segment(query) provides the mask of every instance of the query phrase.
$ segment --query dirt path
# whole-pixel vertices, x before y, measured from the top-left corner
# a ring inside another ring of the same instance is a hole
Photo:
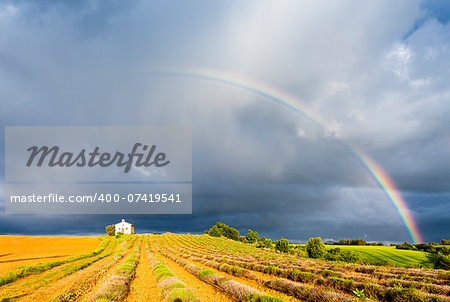
[[[146,250],[145,238],[143,243],[142,243],[139,263],[136,269],[136,274],[130,286],[130,292],[126,300],[126,301],[130,302],[141,301],[158,302],[162,302],[163,300],[160,294],[160,288],[157,287],[157,282],[150,265]]]
[[[175,274],[177,278],[184,282],[188,288],[192,290],[197,298],[201,301],[208,302],[216,302],[220,301],[227,302],[233,302],[233,300],[227,295],[218,290],[212,286],[200,280],[195,276],[188,272],[181,266],[175,262],[168,258],[156,252],[156,250],[153,245],[152,239],[150,238],[152,252],[160,256],[164,260],[164,264]]]

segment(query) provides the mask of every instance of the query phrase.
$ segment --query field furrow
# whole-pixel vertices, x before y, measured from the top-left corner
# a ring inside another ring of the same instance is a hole
[[[74,274],[49,285],[41,288],[30,295],[25,297],[23,301],[52,301],[57,302],[79,301],[86,293],[90,292],[97,282],[125,256],[129,253],[131,248],[130,244],[132,240],[130,237],[128,240],[123,242],[119,245],[119,241],[114,241],[115,248],[111,255],[99,261],[91,266],[79,271]]]
[[[109,261],[115,256],[111,255],[94,264],[71,275],[54,282],[47,284],[27,295],[16,300],[21,302],[30,301],[73,301],[76,297],[76,292],[71,294],[68,289],[81,280],[87,280],[98,271],[103,270]],[[54,294],[56,293],[63,293],[61,294]],[[86,287],[84,290],[88,290]]]
[[[131,283],[130,288],[130,292],[125,301],[132,302],[146,301],[153,302],[162,302],[163,300],[160,294],[160,290],[157,285],[157,281],[153,273],[153,272],[148,255],[147,246],[148,238],[146,238],[146,243],[142,244],[140,253],[141,257],[137,266],[136,271],[135,277]]]
[[[172,253],[176,253],[180,256],[187,257],[192,261],[199,262],[222,271],[244,276],[253,279],[257,278],[255,271],[270,275],[291,279],[291,281],[280,279],[275,282],[266,278],[258,281],[271,288],[283,291],[285,290],[279,285],[284,283],[284,287],[291,287],[296,285],[293,281],[299,281],[314,286],[323,287],[335,291],[351,295],[357,290],[364,290],[368,296],[381,300],[390,301],[392,296],[400,295],[404,292],[416,291],[412,294],[421,297],[425,300],[435,301],[446,300],[450,292],[449,287],[445,285],[427,284],[422,282],[398,280],[394,279],[388,280],[381,280],[368,274],[365,275],[356,273],[352,270],[344,273],[325,269],[320,270],[294,266],[275,265],[267,260],[263,262],[259,261],[255,263],[255,258],[246,256],[236,257],[228,257],[224,258],[213,256],[227,254],[224,250],[217,251],[212,244],[207,247],[191,242],[189,236],[177,235],[167,235],[163,237],[167,240],[164,244],[173,248]],[[301,295],[295,295],[299,297],[307,298],[307,296]],[[398,285],[406,287],[406,289],[399,288]],[[275,255],[266,259],[274,258],[279,255]],[[227,249],[234,245],[230,243]],[[204,241],[211,241],[210,237]],[[309,287],[311,291],[316,289]]]
[[[256,249],[255,247],[237,246],[229,248],[229,240],[217,238],[215,243],[213,238],[204,238],[189,235],[177,237],[189,248],[196,251],[205,251],[210,254],[218,254],[232,260],[251,262],[268,265],[281,266],[312,272],[319,272],[324,269],[335,271],[336,273],[345,272],[359,273],[366,276],[373,276],[379,279],[384,278],[391,278],[397,274],[404,280],[427,282],[431,284],[448,284],[450,277],[450,273],[440,270],[411,269],[382,266],[378,267],[362,265],[357,265],[319,260],[306,259],[284,254],[276,254],[272,251],[267,251],[264,249]]]
[[[269,288],[265,286],[257,280],[248,279],[232,275],[224,272],[220,272],[212,267],[205,268],[201,263],[197,262],[186,256],[181,254],[178,254],[168,247],[167,242],[162,240],[162,235],[156,239],[156,247],[159,253],[175,261],[178,259],[177,264],[181,259],[185,258],[184,262],[188,267],[192,266],[197,268],[190,271],[196,272],[196,270],[200,270],[199,275],[198,276],[202,277],[202,271],[212,275],[212,281],[207,278],[201,280],[212,283],[217,286],[217,279],[223,279],[236,282],[236,284],[231,285],[228,293],[234,294],[235,291],[239,291],[239,287],[242,286],[244,292],[247,291],[250,296],[254,290],[254,295],[256,296],[276,298],[282,301],[298,301],[298,300],[281,292]],[[243,298],[238,295],[238,297],[234,296],[234,298]]]
[[[175,273],[166,266],[164,261],[161,258],[150,252],[150,247],[148,246],[147,250],[148,258],[149,260],[158,285],[161,291],[161,295],[164,299],[164,301],[171,302],[175,301],[180,302],[198,302],[200,301],[190,287],[189,287],[177,277]]]
[[[450,271],[399,267],[385,265],[375,266],[307,258],[302,250],[296,249],[291,254],[219,237],[212,237],[208,235],[185,235],[167,233],[160,235],[122,235],[114,237],[86,237],[86,247],[75,247],[74,252],[90,246],[90,250],[74,256],[59,258],[68,251],[68,247],[55,246],[53,254],[50,247],[32,247],[36,251],[43,251],[43,254],[17,251],[4,245],[0,252],[0,268],[11,263],[31,263],[25,267],[16,267],[8,273],[2,272],[0,279],[0,302],[12,301],[17,302],[45,301],[50,302],[104,302],[108,301],[127,302],[149,301],[160,302],[198,302],[236,301],[259,302],[292,302],[296,301],[331,302],[371,301],[398,302],[450,302]],[[64,243],[71,242],[71,238],[33,238],[25,237],[24,242]],[[392,253],[389,247],[377,247],[373,252],[374,257],[383,257],[384,253]],[[408,253],[399,253],[398,259],[408,261]],[[76,237],[72,242],[83,243],[83,237]]]
[[[154,240],[150,240],[150,246],[153,253],[160,255],[164,262],[167,267],[182,281],[190,287],[194,292],[196,296],[200,301],[207,302],[215,302],[220,301],[229,302],[234,301],[230,297],[213,286],[202,281],[189,272],[182,266],[177,263],[171,259],[163,255],[158,253],[153,241]]]
[[[186,235],[179,237],[192,248],[204,250],[212,254],[218,254],[234,260],[240,260],[259,264],[264,263],[275,266],[282,265],[286,267],[295,267],[300,270],[309,271],[315,273],[325,270],[329,270],[337,272],[349,272],[360,273],[366,275],[373,275],[379,279],[384,278],[391,278],[396,275],[400,276],[403,280],[426,282],[441,285],[448,284],[450,279],[450,273],[440,270],[414,269],[403,268],[384,266],[373,266],[333,262],[323,260],[307,259],[287,254],[279,254],[263,249],[258,249],[253,246],[234,244],[230,244],[230,240],[222,238],[213,238],[205,235],[199,236]]]
[[[120,301],[125,298],[129,291],[129,285],[135,274],[135,270],[139,260],[143,236],[134,236],[127,248],[132,248],[132,252],[130,253],[116,270],[106,276],[97,284],[96,288],[85,297],[83,301],[93,302],[98,300],[103,301]],[[137,246],[133,247],[135,242],[137,242]]]

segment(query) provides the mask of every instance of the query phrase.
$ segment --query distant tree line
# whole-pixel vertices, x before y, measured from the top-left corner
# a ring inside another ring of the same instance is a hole
[[[255,232],[249,229],[246,236],[239,236],[239,231],[236,229],[225,224],[221,222],[217,222],[215,225],[208,230],[205,230],[204,233],[214,237],[220,237],[222,236],[236,241],[240,241],[244,243],[255,244],[259,248],[263,248],[274,249],[283,253],[289,253],[291,248],[288,240],[283,238],[277,241],[273,241],[264,237],[260,237],[258,232]]]
[[[333,245],[343,245],[362,246],[384,246],[383,242],[366,242],[365,240],[361,239],[348,239],[346,240],[340,240],[336,242],[327,242],[324,244]]]
[[[449,250],[450,252],[450,247],[449,247],[445,245],[450,245],[450,240],[446,240],[442,239],[440,245],[436,243],[432,242],[428,244],[425,243],[413,244],[406,242],[399,244],[395,245],[397,249],[412,250],[421,251],[431,253],[440,252],[447,253],[447,255]]]
[[[271,249],[281,253],[283,253],[313,258],[320,258],[330,260],[359,263],[368,263],[360,257],[358,253],[348,250],[342,250],[338,248],[327,250],[325,245],[320,238],[311,238],[305,246],[297,244],[290,244],[288,240],[284,238],[274,241],[263,236],[260,237],[258,232],[249,229],[246,236],[239,236],[239,231],[236,229],[218,221],[214,226],[204,232],[204,233],[214,237],[223,237],[249,244],[255,244],[257,248],[262,248]],[[367,245],[371,244],[363,240],[358,239],[356,240],[351,240],[339,241],[344,245]],[[385,263],[372,263],[375,264],[387,264]]]
[[[440,245],[450,245],[450,240],[443,239],[440,241]]]

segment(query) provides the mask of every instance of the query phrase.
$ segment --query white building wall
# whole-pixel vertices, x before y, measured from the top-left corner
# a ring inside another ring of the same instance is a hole
[[[120,232],[124,234],[131,234],[132,232],[132,224],[129,223],[122,220],[123,221],[115,225],[115,233],[116,235],[119,231]]]

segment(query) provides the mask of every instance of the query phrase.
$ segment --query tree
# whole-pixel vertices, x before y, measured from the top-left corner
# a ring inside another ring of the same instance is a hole
[[[274,248],[273,243],[271,239],[265,239],[263,240],[258,240],[257,244],[257,248],[267,248],[272,249]]]
[[[433,263],[435,269],[439,269],[450,270],[450,256],[448,255],[444,255],[443,253],[439,252],[434,252],[436,253],[431,253],[427,255],[428,259]]]
[[[249,229],[247,234],[247,238],[246,236],[248,242],[251,243],[255,243],[257,240],[258,242],[259,236],[258,232],[255,232]]]
[[[443,239],[440,241],[440,245],[450,245],[450,240]]]
[[[222,235],[230,239],[238,241],[239,239],[239,231],[223,223],[219,222],[216,223],[218,224],[216,224],[221,231]]]
[[[326,248],[322,241],[320,237],[316,237],[318,238],[310,238],[307,244],[306,245],[306,249],[307,253],[310,258],[323,258],[326,253]]]
[[[405,241],[403,244],[396,245],[396,249],[413,250],[417,250],[417,248],[411,244]]]
[[[204,234],[208,234],[211,236],[218,237],[222,236],[238,241],[239,239],[239,231],[234,228],[230,227],[224,223],[218,222],[209,230],[204,232],[206,233]]]
[[[240,236],[239,239],[239,241],[244,243],[248,243],[247,237],[245,236]]]
[[[104,229],[106,229],[106,233],[110,236],[114,236],[115,234],[115,225],[109,225]]]
[[[220,237],[222,234],[220,230],[217,226],[218,225],[215,225],[210,229],[208,234],[211,236],[216,237]]]
[[[264,247],[267,248],[273,249],[273,244],[271,239],[265,239],[264,242]]]
[[[277,241],[276,241],[275,245],[275,249],[278,250],[283,253],[288,253],[289,251],[289,241],[286,239],[283,238]]]

